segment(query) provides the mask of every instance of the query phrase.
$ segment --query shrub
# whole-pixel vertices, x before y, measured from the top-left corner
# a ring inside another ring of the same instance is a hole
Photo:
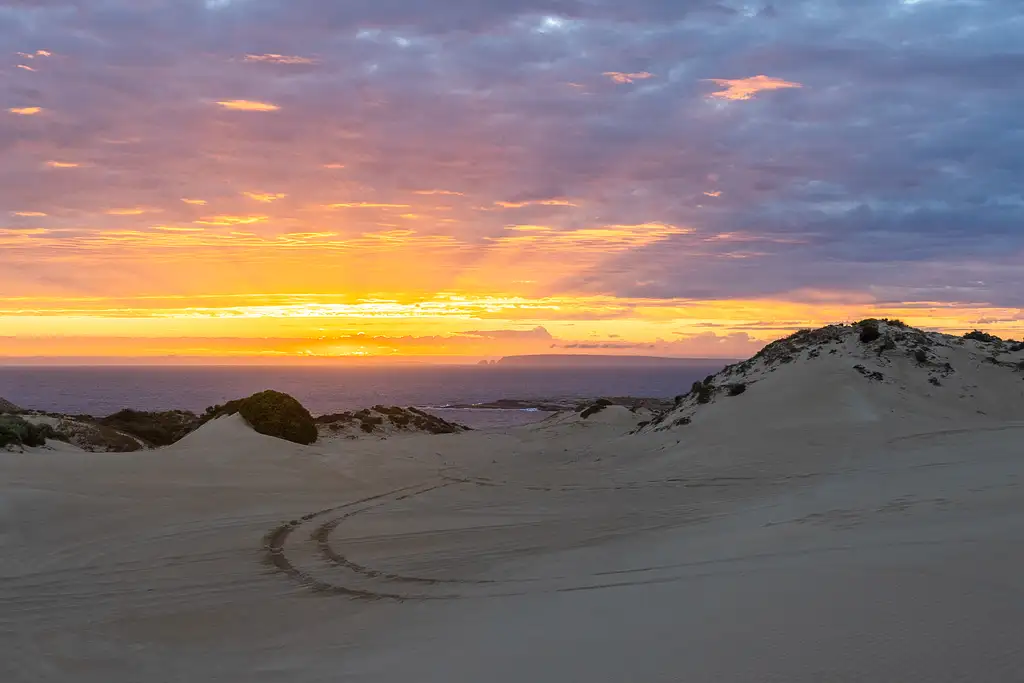
[[[1017,352],[1024,351],[1024,342],[1018,342],[1013,344],[1010,348],[1010,352]]]
[[[195,414],[185,411],[149,412],[125,409],[97,421],[102,425],[140,438],[154,446],[165,446],[176,442],[198,427],[201,421]]]
[[[744,383],[736,383],[729,386],[728,396],[732,397],[737,396],[744,393],[748,386]]]
[[[700,404],[709,404],[713,395],[714,388],[708,384],[703,384],[697,394],[697,402]]]
[[[935,386],[941,386],[941,384],[940,380],[936,377],[930,377],[928,381]]]
[[[928,358],[927,353],[924,349],[917,349],[914,353],[914,357],[917,362],[923,364],[928,362]]]
[[[581,419],[585,419],[604,410],[608,405],[612,405],[611,401],[601,402],[605,399],[603,399],[596,402],[583,410],[580,414]]]
[[[977,330],[972,330],[974,331],[965,334],[963,338],[982,342],[993,343],[997,343],[1003,341],[997,336],[993,335]]]
[[[860,329],[859,338],[862,343],[869,343],[878,339],[881,335],[877,321],[870,320],[860,323]]]
[[[16,415],[1,415],[0,420],[0,447],[11,445],[17,445],[33,447],[44,446],[47,438],[57,438],[57,433],[50,425],[44,424],[35,425]]]
[[[267,390],[243,399],[231,401],[224,405],[208,409],[203,421],[226,415],[238,413],[259,433],[305,445],[311,444],[317,440],[317,430],[312,416],[296,399],[287,394],[271,390]]]

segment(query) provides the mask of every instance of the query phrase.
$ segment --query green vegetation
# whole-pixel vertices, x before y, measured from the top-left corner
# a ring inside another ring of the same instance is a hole
[[[714,386],[706,382],[694,382],[691,393],[695,395],[698,403],[701,404],[706,404],[710,402],[714,392]]]
[[[583,419],[586,419],[593,415],[602,411],[607,407],[613,405],[613,402],[602,397],[583,409],[579,416]]]
[[[993,335],[977,330],[972,330],[974,331],[965,334],[962,338],[989,343],[997,343],[1002,342],[1002,339],[997,336]]]
[[[881,334],[879,327],[879,321],[874,319],[866,319],[856,324],[860,329],[859,338],[862,343],[870,343],[880,338]]]
[[[314,443],[318,436],[315,422],[308,411],[299,401],[287,394],[271,390],[267,390],[242,399],[233,400],[222,406],[214,406],[206,410],[201,422],[227,415],[240,414],[253,429],[262,434],[306,445]]]
[[[188,411],[149,412],[124,409],[98,421],[102,425],[140,438],[155,447],[166,446],[176,442],[198,427],[200,423],[199,417]]]
[[[44,424],[35,425],[16,415],[5,414],[0,416],[0,448],[10,445],[36,447],[45,445],[46,438],[55,439],[60,438],[58,434],[50,425]]]
[[[728,386],[728,395],[731,397],[737,396],[743,394],[747,389],[747,383],[735,383]]]

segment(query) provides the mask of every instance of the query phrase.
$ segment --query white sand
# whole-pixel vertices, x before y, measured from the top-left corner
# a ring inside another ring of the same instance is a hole
[[[256,434],[236,416],[215,421],[170,448],[136,454],[0,452],[0,681],[438,682],[633,681],[655,682],[1024,681],[1024,611],[1020,575],[1024,560],[1024,412],[1021,373],[972,363],[965,354],[945,388],[976,387],[977,402],[941,395],[899,360],[888,365],[893,383],[871,382],[833,359],[797,360],[735,397],[717,398],[684,427],[629,436],[632,418],[615,409],[583,421],[568,416],[502,433],[415,436],[298,446]]]

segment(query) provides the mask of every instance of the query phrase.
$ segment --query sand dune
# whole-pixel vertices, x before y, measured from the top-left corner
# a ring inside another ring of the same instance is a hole
[[[213,420],[171,447],[137,453],[0,453],[0,681],[410,681],[454,683],[544,681],[1010,681],[1024,678],[1020,589],[1024,420],[1019,352],[1000,353],[987,344],[936,337],[927,365],[912,358],[918,338],[880,354],[845,327],[839,340],[786,351],[788,362],[760,359],[716,377],[708,403],[689,395],[662,421],[613,405],[584,419],[576,412],[510,430],[358,440],[330,439],[306,447],[254,433],[238,415]],[[748,388],[730,397],[728,386],[743,381]]]

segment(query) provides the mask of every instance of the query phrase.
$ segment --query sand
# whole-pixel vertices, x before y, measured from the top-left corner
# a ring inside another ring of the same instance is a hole
[[[304,447],[256,434],[237,416],[216,420],[170,448],[127,454],[44,451],[0,454],[0,681],[406,681],[452,683],[547,681],[809,681],[1024,681],[1024,603],[1019,575],[1024,562],[1024,416],[981,414],[956,398],[928,402],[932,385],[918,387],[902,360],[891,363],[892,385],[839,373],[839,364],[815,373],[800,359],[736,397],[716,399],[685,427],[632,434],[637,416],[613,409],[597,420],[568,415],[505,431],[330,441]],[[965,355],[957,381],[977,387],[992,412],[1015,398],[1016,384],[991,380],[983,363],[975,373]],[[774,422],[756,417],[776,404],[761,390],[785,387],[789,410],[773,409]],[[825,374],[834,380],[833,392],[818,389]]]

